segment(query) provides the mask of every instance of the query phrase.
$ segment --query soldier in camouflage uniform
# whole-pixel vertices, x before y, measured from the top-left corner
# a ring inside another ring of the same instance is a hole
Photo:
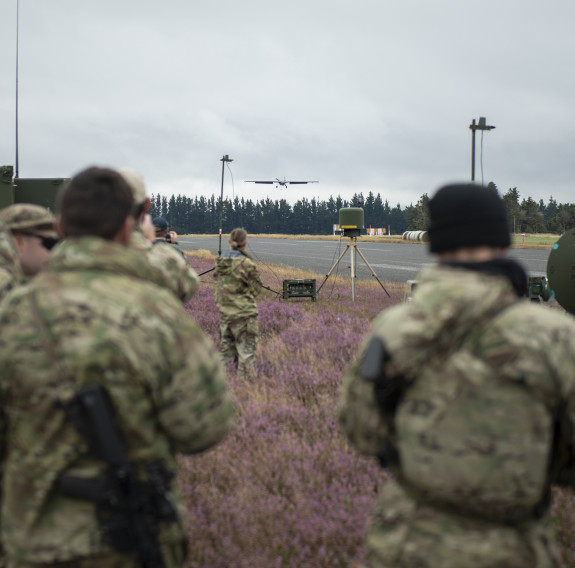
[[[519,298],[527,292],[526,275],[518,264],[502,256],[510,241],[504,205],[495,190],[473,185],[457,185],[442,187],[430,201],[430,250],[438,255],[439,265],[422,269],[411,302],[385,310],[376,318],[357,359],[345,373],[339,420],[350,441],[364,454],[376,456],[391,475],[384,481],[378,503],[368,523],[366,549],[368,568],[558,568],[559,560],[549,516],[551,483],[575,485],[574,457],[575,393],[575,324],[572,316]]]
[[[108,541],[107,531],[114,519],[101,518],[94,500],[68,496],[63,489],[63,474],[92,481],[102,480],[108,465],[93,453],[71,419],[56,401],[66,404],[80,387],[99,384],[107,390],[114,410],[116,426],[132,468],[137,472],[143,492],[150,486],[152,466],[161,467],[168,477],[176,470],[175,452],[190,454],[203,451],[222,440],[233,422],[233,407],[218,352],[171,292],[150,282],[150,267],[143,252],[128,246],[133,225],[131,189],[117,172],[103,168],[89,168],[74,177],[60,198],[60,228],[66,238],[54,251],[47,269],[28,285],[9,292],[0,309],[0,437],[3,461],[0,534],[11,568],[35,567],[134,568],[144,566],[136,550],[120,552]],[[180,510],[178,519],[158,520],[157,537],[166,567],[186,567],[186,533]],[[182,508],[173,481],[162,495],[163,512]]]
[[[196,273],[187,263],[185,255],[169,246],[152,246],[155,239],[155,233],[151,218],[148,212],[150,208],[150,199],[147,195],[143,177],[136,171],[124,167],[118,171],[129,184],[133,192],[134,200],[136,204],[134,214],[136,220],[130,244],[135,248],[144,251],[153,269],[153,281],[169,289],[185,303],[191,298],[197,289],[199,283],[199,279]],[[150,233],[143,234],[146,227]]]
[[[54,216],[49,210],[37,205],[23,203],[9,206],[0,211],[0,221],[8,232],[1,231],[0,240],[0,299],[14,286],[23,283],[45,268],[51,249],[58,241],[58,236],[54,227]]]
[[[247,232],[239,227],[230,232],[229,243],[232,249],[217,259],[214,277],[216,279],[215,300],[220,316],[220,350],[225,364],[237,361],[238,365],[238,373],[247,380],[253,376],[255,355],[258,341],[258,311],[256,299],[261,290],[261,281],[256,265],[245,250],[247,243]]]
[[[5,227],[0,221],[0,300],[16,285],[25,281],[18,259],[17,253],[14,249],[13,240],[10,232]]]
[[[178,236],[176,232],[170,229],[168,222],[162,217],[157,217],[153,219],[155,238],[153,242],[154,246],[159,245],[168,246],[177,251],[181,256],[185,258],[185,254],[178,242]]]

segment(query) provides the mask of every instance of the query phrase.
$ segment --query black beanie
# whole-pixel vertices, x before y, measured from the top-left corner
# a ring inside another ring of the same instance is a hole
[[[462,248],[483,246],[500,247],[508,247],[510,243],[510,236],[505,205],[495,190],[480,185],[468,184],[454,184],[441,187],[429,201],[430,219],[430,224],[428,232],[431,253],[438,253]]]

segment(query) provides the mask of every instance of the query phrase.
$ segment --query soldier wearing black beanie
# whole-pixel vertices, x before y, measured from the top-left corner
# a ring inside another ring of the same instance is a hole
[[[338,420],[350,442],[364,455],[377,457],[388,474],[367,527],[364,556],[370,568],[457,567],[551,568],[561,565],[551,518],[551,487],[563,484],[575,489],[575,393],[573,375],[575,364],[575,321],[559,312],[519,298],[527,291],[527,276],[521,265],[505,254],[510,242],[504,203],[495,191],[479,185],[460,184],[443,186],[429,201],[430,217],[429,242],[438,262],[421,268],[410,301],[386,308],[375,318],[359,352],[343,375]]]
[[[428,232],[430,252],[438,254],[440,263],[464,269],[495,275],[503,275],[510,280],[518,296],[527,296],[527,275],[521,266],[513,260],[504,257],[505,250],[510,244],[510,236],[505,205],[495,190],[480,185],[468,184],[452,184],[441,187],[429,201],[430,221]]]
[[[496,191],[480,185],[466,184],[454,184],[441,187],[429,201],[430,219],[430,226],[428,232],[431,253],[439,253],[464,248],[470,248],[483,246],[507,248],[510,244],[510,237],[505,206],[503,201],[499,196]]]

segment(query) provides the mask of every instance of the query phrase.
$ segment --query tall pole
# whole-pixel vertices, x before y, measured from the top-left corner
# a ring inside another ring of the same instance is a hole
[[[19,0],[17,0],[16,29],[16,91],[15,114],[15,178],[19,178],[19,151],[18,128],[18,109],[19,87]]]
[[[470,127],[472,134],[471,160],[471,182],[474,183],[475,181],[475,133],[477,128],[475,119],[473,119]]]
[[[220,161],[222,161],[221,189],[220,201],[219,222],[219,243],[218,256],[221,256],[222,248],[222,230],[223,208],[223,195],[224,173],[224,167],[226,162],[232,162],[234,159],[230,159],[228,155],[224,155]]]
[[[471,182],[474,183],[475,181],[475,134],[476,130],[489,131],[495,128],[495,126],[487,125],[485,117],[480,117],[478,124],[474,118],[469,127],[472,132],[472,139],[471,162]]]
[[[350,250],[351,266],[351,294],[352,302],[356,301],[355,300],[355,281],[356,277],[355,264],[355,255],[356,241],[356,237],[352,237],[351,242]]]

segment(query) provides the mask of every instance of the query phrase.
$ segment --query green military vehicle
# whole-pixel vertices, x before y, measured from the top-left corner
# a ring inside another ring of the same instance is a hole
[[[14,168],[11,166],[0,166],[0,209],[15,203],[31,203],[43,206],[55,212],[56,197],[60,188],[68,181],[67,178],[14,178]]]

